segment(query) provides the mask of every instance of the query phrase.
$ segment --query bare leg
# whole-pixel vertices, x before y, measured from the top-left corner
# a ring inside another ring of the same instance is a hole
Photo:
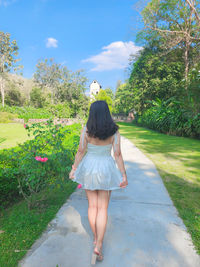
[[[110,198],[111,190],[108,191],[104,190],[98,190],[98,199],[97,204],[98,208],[96,222],[97,237],[97,241],[96,245],[95,250],[101,249],[106,228],[107,222],[107,210]],[[98,245],[98,248],[97,247]]]
[[[91,190],[85,189],[88,200],[88,218],[90,225],[91,228],[94,236],[94,241],[96,241],[97,240],[96,227],[97,208],[97,190]]]

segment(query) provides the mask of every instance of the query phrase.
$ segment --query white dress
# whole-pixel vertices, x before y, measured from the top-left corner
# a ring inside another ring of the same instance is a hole
[[[87,145],[87,151],[86,153],[80,162],[77,168],[74,173],[75,178],[71,181],[74,181],[82,185],[82,189],[87,189],[94,190],[98,189],[103,190],[111,190],[122,189],[119,185],[122,180],[122,175],[118,168],[114,159],[111,154],[112,144],[104,145],[96,145],[89,143]],[[117,135],[115,132],[114,139],[114,150],[115,152],[115,147],[117,143]],[[85,125],[83,132],[83,139],[84,141],[84,136],[86,129]],[[82,144],[83,146],[83,141]]]

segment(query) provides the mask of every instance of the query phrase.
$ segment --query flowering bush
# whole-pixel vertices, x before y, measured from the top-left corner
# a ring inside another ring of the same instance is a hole
[[[31,125],[25,124],[24,127],[27,131],[28,135],[33,134],[34,138],[23,143],[14,148],[7,150],[4,149],[4,157],[1,151],[0,154],[0,160],[2,155],[2,159],[6,159],[3,163],[0,173],[0,182],[2,182],[2,188],[0,185],[0,201],[4,202],[4,199],[11,190],[5,190],[5,183],[7,188],[10,186],[8,180],[17,181],[17,187],[19,194],[27,201],[29,209],[33,203],[34,195],[47,186],[50,188],[63,186],[63,184],[69,181],[68,177],[78,147],[81,125],[78,124],[62,127],[62,125],[54,125],[51,119],[44,123],[35,123]],[[15,194],[16,183],[15,181],[12,185],[13,194]],[[6,158],[5,154],[10,154]]]
[[[39,156],[37,156],[34,158],[38,161],[45,162],[49,159],[45,157],[46,158],[42,158]]]

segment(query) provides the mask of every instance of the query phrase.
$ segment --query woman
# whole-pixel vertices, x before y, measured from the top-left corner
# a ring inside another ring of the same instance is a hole
[[[113,190],[124,188],[128,185],[127,177],[121,152],[120,143],[120,135],[118,130],[119,126],[114,122],[111,116],[108,105],[105,101],[96,101],[91,104],[90,108],[88,121],[81,131],[80,141],[79,146],[72,169],[68,177],[81,184],[86,193],[88,201],[88,218],[94,237],[94,249],[91,264],[95,264],[96,259],[100,261],[103,260],[102,248],[103,240],[107,222],[107,210],[110,198],[111,192]],[[113,146],[115,161],[110,153]],[[88,153],[85,154],[86,148]],[[115,166],[117,162],[118,168]]]

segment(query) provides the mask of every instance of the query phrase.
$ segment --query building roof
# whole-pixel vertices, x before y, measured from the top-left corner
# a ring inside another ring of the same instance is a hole
[[[99,84],[101,88],[101,85],[100,84],[97,80],[93,80],[91,84],[90,85],[95,82]]]

